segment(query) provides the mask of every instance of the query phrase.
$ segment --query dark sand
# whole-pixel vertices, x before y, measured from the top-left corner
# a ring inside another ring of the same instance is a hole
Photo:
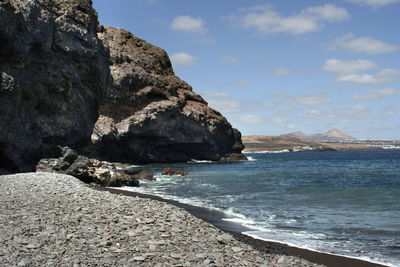
[[[230,233],[237,239],[252,246],[259,251],[266,253],[281,254],[293,256],[297,256],[312,262],[325,265],[331,267],[373,267],[386,266],[357,259],[317,252],[305,249],[294,247],[276,242],[272,242],[256,239],[240,233],[251,230],[237,223],[221,220],[226,217],[222,212],[180,203],[176,201],[164,199],[160,197],[112,188],[106,188],[98,186],[94,186],[92,187],[98,190],[106,190],[113,193],[128,196],[136,196],[158,200],[177,206],[184,209],[193,215],[208,222],[222,230]]]

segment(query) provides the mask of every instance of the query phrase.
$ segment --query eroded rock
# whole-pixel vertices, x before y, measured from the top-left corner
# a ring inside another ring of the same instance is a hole
[[[139,186],[139,182],[138,179],[142,179],[144,175],[142,175],[140,169],[137,174],[128,174],[118,169],[118,164],[93,159],[80,155],[75,151],[65,146],[62,150],[62,156],[58,158],[41,159],[36,167],[36,172],[52,172],[68,174],[74,176],[87,183],[95,183],[104,186]],[[149,180],[150,175],[148,175]]]
[[[126,31],[109,27],[103,26],[98,34],[99,38],[110,53],[110,69],[112,77],[112,81],[105,96],[105,101],[100,108],[100,116],[95,126],[92,139],[101,155],[108,160],[145,163],[158,162],[170,162],[187,161],[192,159],[207,160],[219,160],[236,154],[241,156],[241,160],[246,158],[240,153],[243,148],[240,132],[232,127],[226,119],[218,112],[207,106],[207,102],[192,90],[191,86],[175,76],[168,56],[164,50],[149,44]]]

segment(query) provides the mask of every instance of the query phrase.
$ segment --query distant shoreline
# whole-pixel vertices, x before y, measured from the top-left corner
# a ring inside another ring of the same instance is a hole
[[[218,228],[231,234],[240,241],[250,245],[255,249],[261,252],[266,253],[282,254],[292,256],[299,257],[312,262],[330,267],[384,267],[385,265],[349,257],[314,251],[306,249],[291,246],[282,243],[257,239],[241,233],[251,230],[243,226],[238,223],[222,220],[224,217],[224,213],[217,211],[181,203],[177,201],[166,199],[158,196],[129,191],[121,189],[100,187],[101,186],[93,186],[94,189],[104,191],[108,191],[115,194],[119,194],[127,196],[136,197],[147,198],[164,202],[184,209],[194,216],[210,223]]]
[[[302,140],[298,138],[289,136],[243,136],[242,138],[245,148],[243,153],[273,153],[296,152],[310,152],[333,151],[355,151],[370,150],[393,149],[400,149],[400,141],[391,141],[385,140],[381,141],[375,140],[367,140],[347,142],[318,142]]]

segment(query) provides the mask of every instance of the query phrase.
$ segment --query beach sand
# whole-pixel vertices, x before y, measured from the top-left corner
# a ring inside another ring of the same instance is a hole
[[[242,229],[237,225],[221,222],[219,216],[206,209],[174,204],[164,200],[140,196],[131,192],[93,187],[88,186],[72,176],[47,173],[27,173],[21,174],[0,176],[0,266],[7,266],[320,266],[309,261],[319,262],[329,266],[378,266],[347,258],[327,255],[289,247],[284,245],[252,239],[239,233]],[[230,232],[223,231],[210,223],[212,223]]]

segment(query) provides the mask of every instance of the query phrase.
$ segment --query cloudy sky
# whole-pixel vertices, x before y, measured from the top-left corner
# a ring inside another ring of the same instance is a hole
[[[193,86],[194,90],[205,98],[211,107],[216,108],[237,128],[245,135],[276,135],[296,131],[302,131],[308,134],[324,132],[335,127],[357,138],[373,138],[400,139],[400,0],[345,0],[333,1],[311,0],[277,0],[273,1],[243,0],[194,1],[180,0],[94,0],[94,6],[99,14],[99,19],[102,24],[126,29],[143,39],[166,50],[172,60],[175,73]]]

